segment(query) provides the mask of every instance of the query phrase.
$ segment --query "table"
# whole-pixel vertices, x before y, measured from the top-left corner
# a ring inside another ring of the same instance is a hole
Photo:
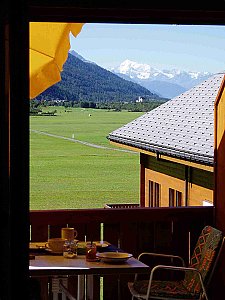
[[[65,258],[61,255],[57,256],[53,255],[36,255],[34,259],[30,260],[29,272],[31,277],[40,276],[51,276],[53,280],[57,286],[58,279],[62,279],[63,286],[66,287],[66,281],[64,280],[67,276],[71,276],[78,275],[78,287],[77,300],[84,299],[83,286],[86,279],[88,288],[87,295],[88,299],[92,299],[93,291],[92,293],[93,287],[92,283],[93,281],[93,275],[120,274],[149,273],[149,267],[145,264],[132,257],[128,259],[125,263],[117,264],[112,264],[106,263],[99,261],[91,262],[87,262],[84,255],[79,255],[75,258],[71,259]],[[53,291],[53,295],[57,298]],[[66,289],[64,292],[66,293]]]
[[[133,258],[128,259],[126,263],[118,264],[104,263],[100,261],[92,262],[87,262],[84,255],[81,255],[76,258],[72,259],[65,258],[62,256],[58,256],[43,255],[37,256],[32,261],[31,259],[29,268],[31,276],[49,276],[72,275],[86,275],[90,274],[95,275],[113,274],[118,273],[122,274],[127,273],[145,273],[149,267],[143,263],[132,257]]]

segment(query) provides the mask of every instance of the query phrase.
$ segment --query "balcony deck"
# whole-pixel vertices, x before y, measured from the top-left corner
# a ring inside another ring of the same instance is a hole
[[[30,211],[31,237],[31,242],[46,241],[50,237],[57,237],[61,235],[60,231],[62,227],[68,226],[76,228],[79,240],[98,240],[102,239],[106,240],[128,252],[132,253],[136,258],[140,252],[144,251],[176,254],[182,256],[187,263],[190,255],[202,228],[206,225],[213,225],[214,207],[188,207],[166,208],[149,208],[133,207],[131,208],[98,209],[66,210],[54,210]],[[117,277],[109,275],[103,277],[103,299],[118,299],[118,293],[117,289],[118,285]],[[126,284],[131,276],[122,275],[119,279],[120,285],[120,293],[121,299],[131,299]],[[48,295],[48,278],[42,279],[42,299],[51,299],[51,295]],[[95,300],[100,299],[100,280],[96,275],[95,282]],[[75,293],[76,288],[74,283],[69,286],[71,291]]]

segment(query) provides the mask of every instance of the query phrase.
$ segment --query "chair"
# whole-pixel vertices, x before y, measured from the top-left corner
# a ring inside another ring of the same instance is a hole
[[[179,256],[151,253],[145,252],[140,254],[138,258],[140,261],[145,255],[152,256],[165,257],[173,259],[180,259],[182,266],[156,265],[150,272],[150,276],[148,280],[138,280],[137,273],[135,276],[134,282],[128,282],[128,287],[132,295],[132,300],[135,298],[140,299],[174,299],[172,300],[181,299],[204,299],[208,300],[207,289],[223,246],[224,240],[222,232],[210,226],[203,227],[203,229],[199,237],[188,267],[185,267],[184,260]],[[177,280],[154,280],[154,276],[156,275],[156,271],[159,272],[162,270],[183,272],[184,276],[183,279]]]

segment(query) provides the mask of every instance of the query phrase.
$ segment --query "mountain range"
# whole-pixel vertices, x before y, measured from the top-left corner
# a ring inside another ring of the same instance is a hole
[[[36,98],[39,100],[43,99],[48,100],[63,100],[89,102],[129,102],[134,101],[141,97],[147,100],[159,100],[163,98],[154,93],[153,93],[146,88],[134,82],[126,80],[115,74],[101,67],[96,64],[85,59],[74,51],[71,51],[68,56],[67,60],[64,65],[61,75],[62,80],[49,88]]]
[[[116,67],[110,68],[110,71],[127,80],[130,80],[139,84],[153,92],[163,97],[172,98],[182,93],[198,84],[213,75],[212,73],[208,72],[192,72],[179,70],[175,69],[169,70],[161,70],[154,68],[148,64],[143,64],[133,61],[127,59],[120,64],[120,65]]]
[[[114,101],[117,102],[127,102],[134,101],[141,97],[150,100],[170,99],[186,91],[212,76],[214,74],[207,72],[191,72],[174,69],[168,70],[160,70],[155,68],[148,64],[143,64],[133,61],[127,59],[118,66],[107,70],[86,59],[73,50],[69,52],[68,58],[63,67],[63,71],[61,75],[62,80],[45,91],[36,99],[57,100],[57,99],[64,100],[77,101],[100,102]]]

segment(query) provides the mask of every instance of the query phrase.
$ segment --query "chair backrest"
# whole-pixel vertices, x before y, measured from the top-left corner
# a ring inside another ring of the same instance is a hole
[[[203,229],[199,237],[192,256],[189,266],[198,270],[201,272],[202,277],[204,284],[206,284],[210,275],[210,273],[213,270],[223,237],[222,232],[210,226],[203,227]],[[196,293],[200,292],[201,286],[199,279],[196,273],[187,272],[184,279],[184,283],[190,292]]]

